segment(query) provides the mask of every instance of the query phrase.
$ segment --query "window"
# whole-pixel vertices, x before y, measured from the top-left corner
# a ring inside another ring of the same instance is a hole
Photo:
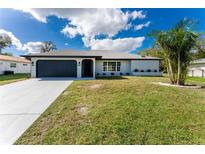
[[[117,71],[120,71],[121,63],[122,62],[117,62]]]
[[[119,72],[120,71],[121,63],[121,62],[114,61],[110,62],[106,61],[107,62],[103,62],[103,71],[112,72]]]
[[[16,63],[10,63],[10,67],[12,68],[16,68]]]
[[[103,71],[107,71],[107,62],[103,62]]]
[[[23,66],[27,66],[27,64],[23,64]]]

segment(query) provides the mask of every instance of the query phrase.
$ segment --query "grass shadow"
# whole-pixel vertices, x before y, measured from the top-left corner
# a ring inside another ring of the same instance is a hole
[[[74,80],[78,80],[80,79],[69,77],[40,77],[42,78],[37,78],[39,82],[40,81],[65,81]]]
[[[101,77],[96,77],[96,79],[107,80],[116,80],[129,79],[123,76],[99,76]]]

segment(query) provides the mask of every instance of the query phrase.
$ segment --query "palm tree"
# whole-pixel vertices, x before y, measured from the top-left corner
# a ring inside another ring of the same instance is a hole
[[[48,42],[44,42],[41,47],[41,52],[49,52],[57,49],[53,42],[51,41],[46,41]]]
[[[0,34],[0,55],[2,50],[3,49],[11,45],[12,43],[11,38],[8,36],[1,36]]]
[[[201,36],[201,37],[198,38],[197,41],[195,49],[193,51],[195,52],[192,53],[195,60],[197,59],[204,58],[205,58],[205,37],[204,32]]]
[[[171,83],[173,84],[184,85],[185,83],[186,78],[188,70],[188,67],[192,59],[192,55],[191,50],[196,44],[198,34],[197,34],[191,30],[192,27],[195,22],[193,20],[185,19],[177,23],[175,27],[173,29],[166,31],[156,32],[152,33],[152,36],[154,36],[157,45],[161,47],[162,48],[164,52],[163,56],[166,63],[167,69]]]

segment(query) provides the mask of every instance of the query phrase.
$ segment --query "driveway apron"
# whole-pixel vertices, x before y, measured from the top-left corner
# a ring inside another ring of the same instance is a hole
[[[60,94],[71,84],[73,80],[66,78],[44,78],[40,79],[35,78],[13,83],[6,85],[0,86],[0,144],[13,144],[34,121],[45,111]]]

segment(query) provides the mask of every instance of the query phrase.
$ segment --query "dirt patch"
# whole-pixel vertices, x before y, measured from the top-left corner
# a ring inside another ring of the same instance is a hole
[[[89,89],[96,90],[100,89],[102,86],[102,84],[92,84],[94,85],[90,85],[89,88]]]
[[[88,106],[81,104],[77,106],[75,106],[74,110],[80,114],[82,115],[86,115],[88,111]]]
[[[89,109],[85,106],[83,106],[79,108],[79,113],[82,113],[80,114],[85,115],[87,113],[87,109]]]

